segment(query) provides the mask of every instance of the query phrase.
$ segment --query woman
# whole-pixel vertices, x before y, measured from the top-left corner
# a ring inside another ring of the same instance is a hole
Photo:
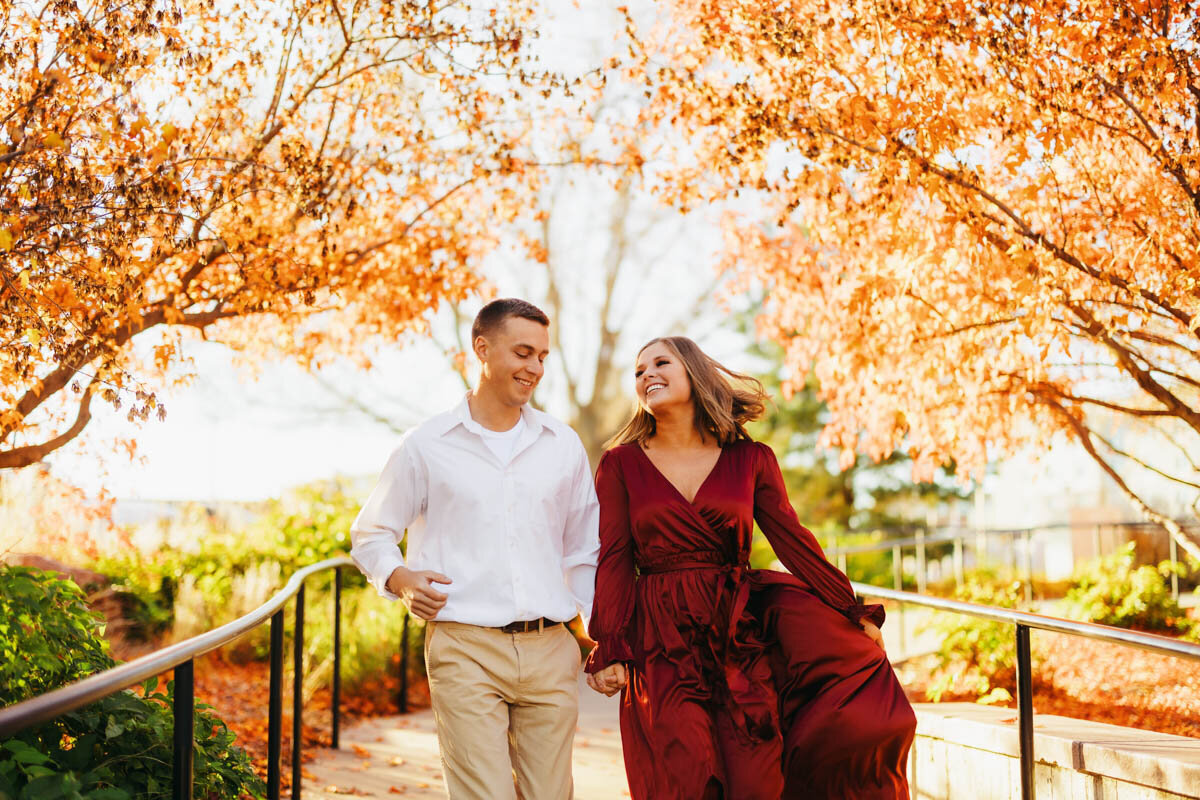
[[[601,550],[590,635],[599,642],[586,663],[589,686],[608,695],[622,689],[621,738],[634,800],[907,799],[905,764],[916,720],[882,648],[883,607],[858,605],[846,576],[828,563],[813,535],[796,520],[773,451],[749,438],[742,425],[762,414],[766,400],[760,383],[716,364],[687,337],[653,339],[639,354],[635,373],[639,408],[601,459],[596,477],[601,509]],[[756,521],[790,573],[750,569],[746,564]]]

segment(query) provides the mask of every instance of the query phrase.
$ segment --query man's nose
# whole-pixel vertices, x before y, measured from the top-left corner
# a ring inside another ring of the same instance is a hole
[[[541,362],[536,362],[536,363],[528,367],[527,370],[540,378],[544,373],[544,364]]]

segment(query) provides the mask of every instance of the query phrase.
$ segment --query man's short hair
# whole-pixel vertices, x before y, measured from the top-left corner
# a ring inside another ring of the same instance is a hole
[[[507,318],[516,317],[528,319],[548,327],[551,321],[542,310],[527,301],[515,298],[500,298],[487,303],[479,312],[474,320],[471,331],[471,341],[473,342],[480,336],[490,336]]]

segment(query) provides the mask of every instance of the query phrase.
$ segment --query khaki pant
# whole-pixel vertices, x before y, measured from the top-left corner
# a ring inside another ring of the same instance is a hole
[[[578,717],[578,675],[581,664],[578,644],[564,624],[525,633],[509,634],[495,629],[451,622],[430,622],[426,628],[425,656],[448,796],[453,800],[566,800],[573,798],[572,745]]]

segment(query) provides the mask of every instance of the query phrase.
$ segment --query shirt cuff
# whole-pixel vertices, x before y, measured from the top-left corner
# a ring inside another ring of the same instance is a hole
[[[589,673],[595,673],[615,663],[633,661],[632,651],[625,639],[621,635],[603,636],[589,654],[584,666],[584,670]]]
[[[352,559],[374,587],[379,595],[385,599],[393,601],[399,600],[401,598],[387,589],[386,584],[395,568],[407,566],[397,551],[395,557],[383,557],[377,565],[371,565],[375,569],[370,569],[364,564],[365,558],[361,558],[352,550],[350,555]]]

